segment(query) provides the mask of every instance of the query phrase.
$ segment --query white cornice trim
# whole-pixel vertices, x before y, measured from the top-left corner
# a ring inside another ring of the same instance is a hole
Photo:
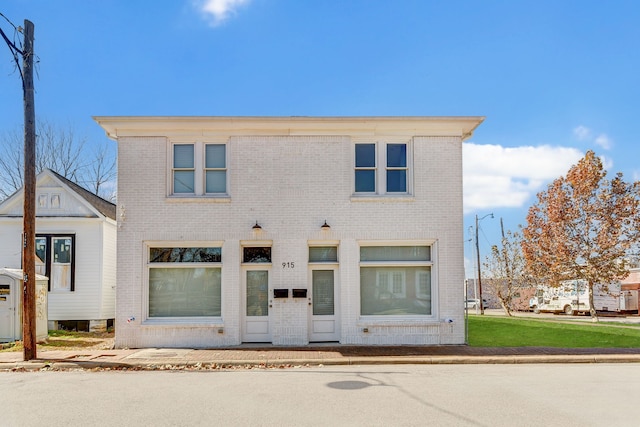
[[[364,117],[253,117],[195,116],[94,116],[94,120],[105,130],[109,138],[152,136],[158,137],[204,139],[226,136],[315,135],[341,135],[396,136],[455,136],[467,140],[484,120],[483,116],[438,117],[432,116]]]

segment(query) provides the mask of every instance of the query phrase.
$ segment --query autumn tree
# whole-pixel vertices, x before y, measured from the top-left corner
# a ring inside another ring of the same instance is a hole
[[[65,128],[40,120],[37,124],[36,151],[36,174],[47,168],[82,186],[97,195],[109,200],[114,200],[115,192],[106,185],[116,179],[115,145],[99,144],[88,148],[85,138],[77,135],[71,127]],[[5,199],[23,186],[24,155],[22,133],[16,130],[0,134],[0,201]]]
[[[488,291],[497,297],[502,307],[507,315],[511,317],[511,312],[514,308],[514,301],[519,295],[522,290],[532,286],[525,269],[526,264],[522,251],[522,238],[521,234],[517,232],[508,231],[503,234],[500,247],[493,245],[491,249],[491,254],[486,259],[484,266],[487,280],[483,282]]]
[[[601,161],[593,151],[588,151],[583,159],[571,168],[565,177],[561,177],[552,182],[546,190],[537,195],[537,203],[529,209],[526,226],[523,230],[523,242],[522,247],[527,266],[536,276],[552,286],[559,286],[563,280],[583,279],[588,287],[591,317],[597,322],[597,315],[594,304],[593,289],[596,284],[607,284],[626,278],[629,266],[637,255],[634,251],[640,236],[640,182],[628,183],[624,181],[621,172],[609,181]]]

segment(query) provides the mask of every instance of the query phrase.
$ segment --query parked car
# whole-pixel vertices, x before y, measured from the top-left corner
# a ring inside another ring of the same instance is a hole
[[[478,299],[471,298],[466,300],[465,304],[465,308],[468,309],[474,309],[479,308],[479,299]],[[486,299],[483,299],[483,307],[484,309],[488,308],[488,304]]]

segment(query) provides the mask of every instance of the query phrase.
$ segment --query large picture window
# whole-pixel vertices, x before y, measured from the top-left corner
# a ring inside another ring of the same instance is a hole
[[[226,144],[210,144],[199,142],[190,144],[172,144],[171,181],[171,194],[179,196],[202,196],[206,195],[213,196],[227,195],[227,151]]]
[[[431,248],[427,246],[361,246],[360,251],[360,282],[361,316],[432,315],[431,256]]]
[[[149,252],[149,261],[148,318],[201,317],[221,317],[221,247],[150,247]]]
[[[410,152],[406,143],[357,143],[355,147],[355,170],[354,185],[355,193],[363,195],[406,194],[410,192],[409,185],[410,181]],[[383,165],[378,168],[378,164]]]

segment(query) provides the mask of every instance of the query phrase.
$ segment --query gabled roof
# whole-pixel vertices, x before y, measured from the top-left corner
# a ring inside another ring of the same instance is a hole
[[[116,205],[94,194],[81,186],[50,169],[45,169],[39,173],[36,179],[36,187],[38,187],[38,183],[44,176],[48,176],[53,180],[58,182],[76,195],[90,207],[96,213],[115,221],[116,217]],[[0,203],[0,206],[5,206],[9,207],[15,203],[17,198],[23,196],[24,187],[22,187],[8,198]]]
[[[82,187],[76,183],[64,177],[51,169],[46,169],[49,171],[57,178],[72,189],[74,191],[83,198],[104,216],[109,218],[115,220],[116,216],[116,205],[98,196]]]

